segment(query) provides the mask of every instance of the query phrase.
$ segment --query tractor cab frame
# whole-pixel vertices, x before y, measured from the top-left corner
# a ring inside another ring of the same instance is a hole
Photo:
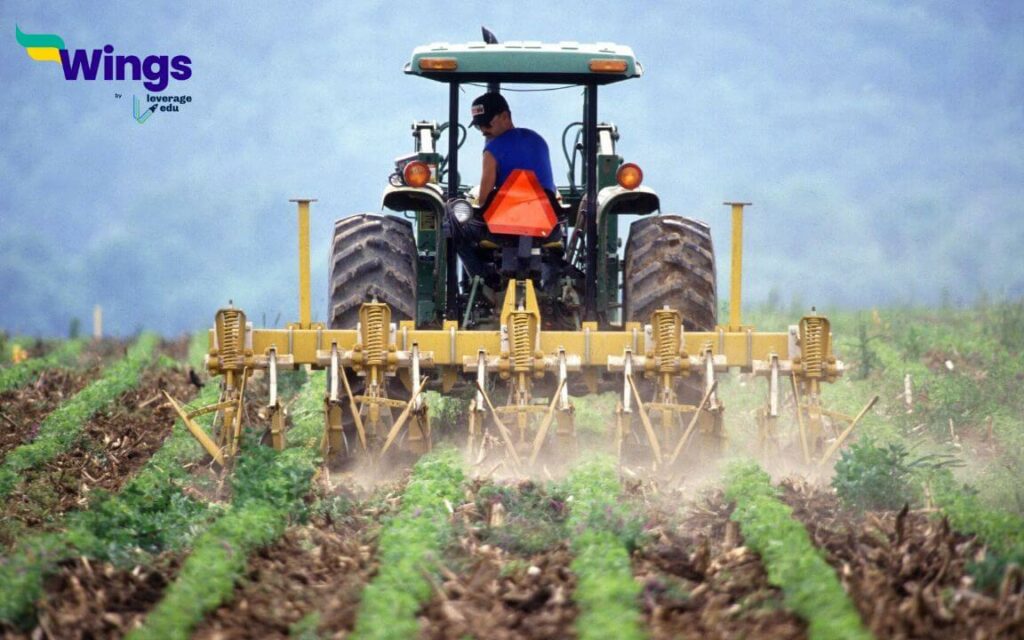
[[[418,249],[434,264],[443,266],[443,277],[422,279],[417,320],[424,323],[440,315],[449,320],[462,320],[466,300],[460,300],[458,261],[447,257],[455,254],[452,212],[468,191],[459,181],[460,113],[460,92],[464,85],[484,85],[490,91],[499,91],[502,83],[582,86],[583,100],[579,148],[574,143],[568,184],[557,187],[573,231],[567,243],[567,259],[583,273],[583,320],[596,321],[605,326],[613,323],[619,303],[618,223],[612,213],[648,214],[660,208],[656,193],[636,183],[631,189],[617,187],[616,175],[624,160],[614,152],[618,133],[614,125],[598,122],[598,87],[642,76],[642,67],[629,47],[607,43],[594,44],[517,42],[497,43],[474,42],[466,44],[433,44],[415,48],[404,73],[448,84],[448,122],[440,127],[431,122],[413,123],[417,153],[399,160],[395,178],[384,194],[384,206],[396,211],[417,210]],[[415,160],[429,165],[433,184],[412,187],[404,179],[402,168]],[[574,184],[576,150],[580,151],[583,162],[582,185]],[[441,155],[436,144],[445,128],[448,132],[447,155]],[[424,263],[421,273],[438,272]]]

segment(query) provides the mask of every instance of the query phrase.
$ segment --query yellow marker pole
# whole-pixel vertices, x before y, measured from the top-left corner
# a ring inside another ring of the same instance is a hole
[[[732,206],[732,232],[731,265],[730,310],[729,331],[740,331],[742,326],[741,314],[742,296],[742,260],[743,220],[744,206],[749,206],[753,203],[745,202],[726,202],[722,204]]]
[[[301,329],[311,329],[310,277],[309,210],[309,203],[318,201],[314,199],[292,199],[289,201],[297,203],[298,207],[299,271],[299,324]]]
[[[93,339],[99,341],[103,336],[103,320],[102,307],[99,305],[95,305],[93,311]]]

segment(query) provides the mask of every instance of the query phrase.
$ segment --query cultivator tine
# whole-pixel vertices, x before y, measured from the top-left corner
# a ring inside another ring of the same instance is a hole
[[[772,353],[769,357],[768,388],[768,401],[766,406],[757,413],[759,449],[761,456],[767,455],[769,442],[773,444],[775,449],[778,450],[776,424],[779,413],[780,375],[780,368],[778,354]]]
[[[471,401],[468,412],[468,447],[470,456],[479,455],[482,462],[483,456],[483,437],[484,403],[483,388],[486,383],[486,353],[481,349],[477,354],[476,384],[477,390],[475,394],[475,398]]]
[[[336,345],[332,351],[332,369],[340,380],[344,388],[349,405],[349,409],[356,427],[358,437],[363,451],[367,451],[367,440],[366,431],[361,416],[361,412],[357,405],[346,373],[343,367],[338,364],[338,357]]]
[[[224,457],[221,449],[205,431],[199,424],[195,422],[194,417],[211,412],[209,407],[193,412],[188,412],[165,391],[163,393],[190,432],[215,461],[222,466],[225,464]]]
[[[415,401],[420,395],[428,379],[424,377],[419,382],[410,400],[406,405],[399,417],[393,424],[387,436],[378,458],[382,459],[399,433],[402,427],[412,413]]]
[[[805,464],[811,464],[811,454],[808,439],[808,431],[804,419],[802,402],[799,391],[799,384],[794,374],[791,378],[798,424],[799,434],[799,438],[804,461]]]
[[[669,461],[669,466],[674,465],[696,426],[701,414],[709,404],[716,391],[719,382],[715,379],[706,390],[687,427],[681,436],[675,448]]]
[[[627,374],[626,377],[628,384],[637,402],[637,411],[639,415],[653,453],[655,462],[655,466],[662,464],[662,455],[660,443],[644,407],[644,404],[631,374]]]
[[[852,432],[856,425],[879,400],[879,396],[875,395],[850,422],[846,429],[842,432],[824,453],[818,463],[819,468],[824,466],[828,461],[842,445]],[[833,412],[828,413],[849,419],[851,419],[847,416],[842,416]]]
[[[535,463],[541,448],[546,440],[547,433],[554,418],[556,413],[556,407],[561,400],[562,392],[565,387],[565,378],[560,383],[555,393],[552,398],[533,443],[532,450],[529,462],[532,467]]]
[[[511,435],[507,428],[501,420],[498,414],[488,395],[481,385],[478,382],[477,387],[486,405],[490,411],[495,423],[504,442],[508,455],[512,459],[516,473],[521,473],[521,462]]]
[[[271,349],[268,364],[268,378],[269,396],[267,408],[267,414],[271,424],[271,441],[275,450],[282,451],[285,446],[285,435],[284,412],[279,402],[277,384],[277,356],[276,349]]]

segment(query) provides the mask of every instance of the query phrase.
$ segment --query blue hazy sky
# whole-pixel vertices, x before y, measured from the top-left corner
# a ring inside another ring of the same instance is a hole
[[[731,2],[681,3],[382,3],[48,3],[4,0],[0,18],[8,34],[0,42],[0,330],[45,334],[64,333],[72,316],[86,320],[94,303],[104,306],[109,331],[123,334],[143,327],[171,333],[208,325],[216,308],[232,299],[258,323],[293,320],[297,314],[295,216],[289,197],[315,196],[312,231],[314,316],[325,317],[327,244],[334,218],[376,209],[394,158],[412,151],[409,123],[417,119],[446,120],[446,92],[440,84],[402,75],[403,65],[417,44],[477,40],[483,23],[503,40],[608,41],[631,45],[646,69],[644,77],[602,91],[599,116],[620,126],[619,153],[644,167],[647,184],[661,193],[663,210],[705,219],[715,227],[721,295],[728,295],[729,216],[722,200],[753,200],[745,233],[745,300],[756,303],[774,293],[784,304],[861,306],[971,300],[982,289],[995,296],[1024,296],[1024,108],[1024,3]],[[133,121],[131,97],[147,94],[140,81],[66,81],[58,64],[32,61],[15,39],[15,24],[25,33],[57,33],[69,48],[94,49],[110,43],[118,54],[188,55],[193,75],[162,93],[193,97],[179,113],[156,113],[142,126]],[[579,116],[578,91],[510,95],[516,123],[539,130],[552,145],[557,180],[566,171],[557,149],[562,127]],[[464,181],[476,181],[480,137],[474,132],[462,152]]]

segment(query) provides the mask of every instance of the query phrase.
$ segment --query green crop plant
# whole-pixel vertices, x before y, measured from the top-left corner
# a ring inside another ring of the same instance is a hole
[[[400,511],[384,525],[378,544],[379,572],[364,589],[353,636],[362,639],[378,639],[415,638],[420,630],[415,613],[431,597],[431,586],[426,576],[436,572],[436,564],[450,529],[450,515],[445,500],[451,503],[461,498],[464,475],[458,454],[454,450],[442,449],[424,456],[415,466],[403,494]]]
[[[504,524],[499,527],[489,527],[480,533],[482,541],[498,546],[510,552],[530,555],[554,548],[567,538],[566,523],[568,510],[566,500],[567,496],[565,487],[553,485],[546,490],[540,485],[531,482],[519,485],[487,484],[477,492],[476,503],[480,512],[487,513],[498,502],[504,507],[506,515]]]
[[[199,373],[204,369],[204,359],[209,349],[209,330],[204,329],[193,333],[190,337],[187,353],[187,364]]]
[[[570,567],[578,578],[574,599],[581,610],[574,626],[581,640],[604,638],[630,639],[644,637],[640,624],[638,603],[641,587],[632,577],[629,551],[636,545],[643,529],[639,519],[620,499],[621,488],[613,459],[602,455],[574,469],[567,480],[567,491],[573,496],[567,525],[572,537],[571,548],[575,557]]]
[[[9,452],[0,469],[0,498],[7,497],[18,483],[22,472],[49,461],[71,448],[81,435],[85,422],[106,405],[122,394],[138,385],[143,371],[153,360],[158,337],[152,334],[143,334],[129,350],[125,357],[108,368],[100,379],[93,382],[55,410],[41,423],[38,436],[33,442],[20,446]]]
[[[839,498],[846,506],[859,510],[898,510],[905,504],[915,504],[921,500],[921,477],[942,468],[962,465],[953,455],[930,454],[911,458],[911,452],[901,443],[893,442],[883,446],[876,444],[872,438],[865,437],[844,450],[835,466],[835,473],[832,482]]]
[[[983,504],[975,490],[965,485],[958,485],[949,471],[941,470],[934,474],[929,483],[934,501],[948,519],[954,529],[963,533],[976,535],[987,545],[989,553],[984,561],[969,565],[969,570],[983,589],[993,589],[1002,578],[1006,567],[1012,563],[1024,567],[1024,517],[1002,510],[991,509]]]
[[[739,523],[747,545],[761,556],[770,582],[783,590],[786,604],[807,621],[809,636],[813,640],[857,640],[870,638],[856,610],[846,595],[835,573],[812,543],[805,528],[792,517],[792,510],[779,500],[776,489],[771,485],[770,477],[754,463],[735,463],[727,469],[726,497],[737,504],[731,518]]]
[[[109,560],[124,564],[139,560],[140,554],[187,546],[217,510],[184,494],[181,489],[190,479],[186,466],[202,459],[206,455],[181,421],[177,421],[170,436],[119,494],[105,496],[93,501],[90,509],[68,515],[66,531],[59,533],[44,533],[22,539],[0,562],[0,621],[12,624],[23,624],[31,619],[33,604],[42,592],[44,577],[53,571],[62,560],[78,555]],[[209,384],[190,406],[206,406],[218,400],[220,390]],[[197,419],[206,427],[212,419],[212,413]]]
[[[271,544],[283,534],[289,522],[305,514],[304,498],[311,488],[311,481],[321,460],[318,443],[323,427],[320,410],[325,379],[323,371],[311,376],[296,400],[292,415],[294,425],[288,434],[288,447],[282,452],[253,445],[242,452],[232,480],[233,498],[231,508],[196,539],[194,546],[179,575],[141,627],[132,631],[128,637],[161,639],[188,638],[192,629],[207,612],[215,608],[231,596],[236,582],[245,570],[248,555],[258,548]]]
[[[72,365],[77,362],[84,345],[82,340],[70,340],[63,343],[44,357],[29,359],[0,370],[0,392],[8,391],[27,384],[36,378],[39,373],[48,369]]]

